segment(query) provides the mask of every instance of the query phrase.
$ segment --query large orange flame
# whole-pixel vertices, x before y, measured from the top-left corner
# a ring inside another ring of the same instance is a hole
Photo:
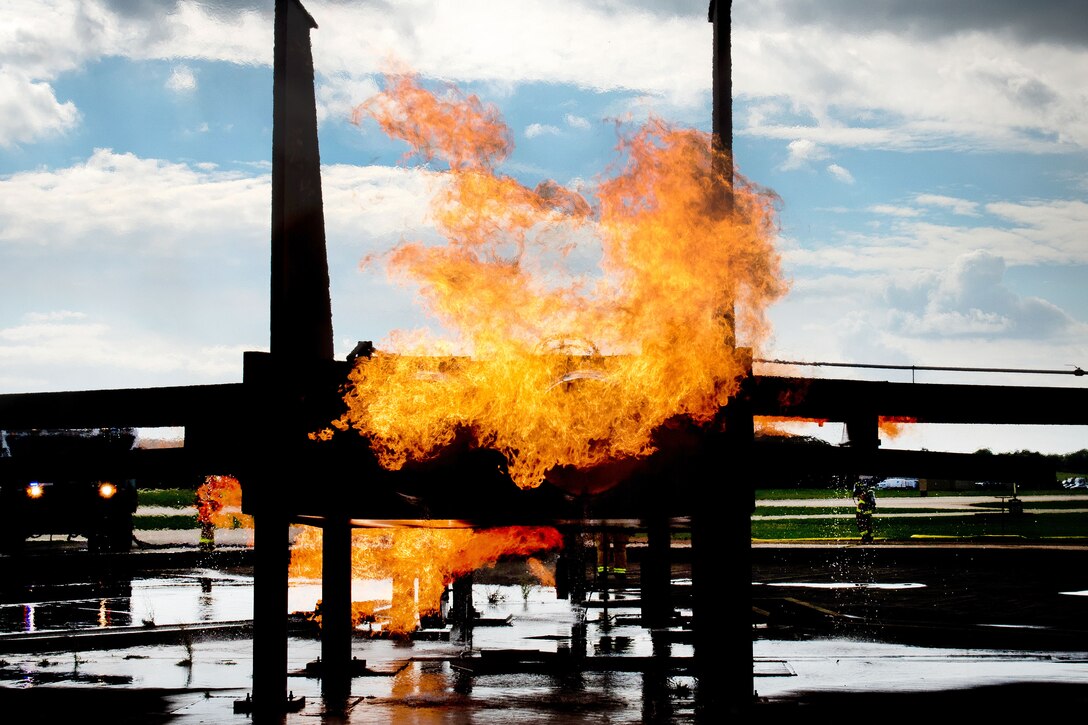
[[[383,257],[390,274],[416,286],[426,308],[453,334],[446,340],[394,332],[372,358],[360,358],[352,372],[346,414],[332,425],[368,436],[382,464],[391,470],[434,455],[467,430],[477,444],[505,454],[512,479],[522,488],[540,485],[548,471],[564,465],[584,469],[652,454],[654,431],[677,415],[703,425],[727,402],[745,368],[725,343],[736,338],[755,348],[766,336],[765,308],[786,291],[774,245],[777,196],[740,177],[724,178],[721,151],[713,148],[709,134],[651,119],[632,132],[620,127],[621,168],[586,195],[548,179],[531,189],[494,169],[512,150],[511,134],[495,109],[451,89],[441,99],[422,87],[410,73],[388,77],[385,91],[356,109],[356,120],[373,117],[388,134],[406,140],[424,160],[444,159],[450,166],[433,201],[433,218],[445,244],[404,241]]]
[[[493,564],[506,556],[521,556],[559,549],[563,543],[559,530],[547,527],[503,527],[481,530],[431,527],[354,528],[352,540],[352,579],[393,579],[393,597],[383,617],[383,631],[400,634],[416,630],[419,616],[439,613],[443,592],[457,577]],[[318,528],[304,527],[292,545],[290,573],[294,577],[321,578],[321,532]],[[533,569],[546,583],[549,572],[539,565]],[[369,602],[365,612],[372,616],[377,608]]]

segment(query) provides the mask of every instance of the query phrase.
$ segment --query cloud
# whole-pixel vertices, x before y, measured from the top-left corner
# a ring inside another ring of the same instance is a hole
[[[927,207],[892,204],[874,204],[866,210],[884,218],[875,233],[843,232],[830,244],[809,247],[796,246],[783,250],[784,257],[790,265],[810,272],[819,269],[849,270],[860,273],[901,274],[945,269],[949,262],[970,250],[986,249],[1013,266],[1088,264],[1088,245],[1084,244],[1084,231],[1088,226],[1088,202],[1058,199],[992,202],[981,207],[979,215],[957,214],[949,218],[941,215],[941,224],[933,220]],[[929,195],[942,199],[954,198]]]
[[[965,216],[979,216],[978,203],[973,201],[960,198],[931,194],[919,194],[915,196],[915,201],[919,204],[925,206],[934,206],[948,209],[955,214]]]
[[[265,165],[246,172],[222,170],[214,164],[170,162],[100,149],[84,160],[59,169],[39,169],[0,177],[0,285],[6,301],[0,312],[0,391],[222,382],[241,379],[241,350],[261,349],[267,344],[270,179]],[[377,271],[359,272],[360,258],[387,250],[403,238],[426,240],[433,237],[429,201],[442,187],[441,177],[419,169],[330,165],[321,169],[331,287],[338,336],[379,340],[389,329],[417,327],[426,323],[414,308],[411,291],[394,287]]]
[[[870,206],[868,210],[875,214],[902,218],[911,217],[917,217],[922,215],[921,211],[915,208],[888,204],[879,204]]]
[[[554,136],[561,135],[561,130],[555,126],[537,123],[533,123],[525,128],[524,136],[530,139],[545,135],[550,135]]]
[[[174,67],[170,76],[165,83],[166,88],[176,93],[188,93],[194,91],[197,86],[196,76],[193,70],[185,65],[178,65]]]
[[[1018,9],[1010,0],[987,4],[986,13],[963,12],[960,3],[885,1],[863,7],[841,0],[817,11],[797,0],[762,0],[733,8],[733,89],[741,120],[737,133],[835,146],[904,149],[929,148],[975,148],[1049,152],[1088,147],[1088,99],[1084,95],[1081,69],[1088,65],[1088,43],[1073,0],[1053,0]],[[710,89],[711,28],[701,3],[623,5],[582,0],[532,0],[500,6],[481,0],[442,4],[423,1],[357,3],[314,0],[306,5],[320,25],[311,35],[318,77],[361,80],[381,70],[391,54],[428,77],[465,83],[569,83],[585,89],[639,94],[671,108],[703,109]],[[272,62],[271,6],[263,3],[183,2],[139,3],[134,0],[55,0],[46,12],[22,13],[0,30],[0,66],[29,82],[45,84],[38,92],[48,104],[61,107],[50,84],[61,73],[102,57],[179,61],[189,59],[266,66]],[[52,108],[53,125],[32,124],[31,128],[70,128],[75,108]],[[12,96],[0,92],[0,107],[13,108]],[[23,131],[23,140],[42,137]]]
[[[441,174],[410,168],[336,164],[322,167],[322,190],[325,207],[326,227],[330,248],[345,247],[353,253],[352,268],[363,254],[387,248],[386,242],[404,237],[424,236],[433,232],[430,216],[430,200],[446,181]]]
[[[1058,307],[1040,298],[1018,296],[1004,284],[1005,260],[987,251],[979,250],[960,255],[948,269],[933,276],[924,289],[925,306],[920,310],[898,310],[892,316],[893,325],[902,333],[913,336],[960,336],[992,338],[1012,337],[1045,339],[1068,331],[1074,323],[1072,319]],[[893,287],[892,298],[897,298]]]
[[[0,367],[5,371],[0,380],[0,390],[23,392],[74,389],[98,389],[120,387],[143,387],[172,384],[177,381],[224,382],[240,380],[243,356],[246,346],[189,346],[179,339],[151,330],[132,331],[123,325],[115,326],[86,313],[29,313],[25,323],[0,329]]]
[[[737,132],[779,138],[807,138],[822,144],[900,149],[975,149],[1054,152],[1088,147],[1088,99],[1083,95],[1080,69],[1088,63],[1088,43],[1067,41],[1087,34],[1083,29],[1065,34],[1055,31],[1058,24],[1083,15],[1061,2],[1044,3],[1040,13],[1050,19],[1042,26],[1020,18],[1031,11],[1016,11],[1004,2],[995,18],[987,12],[964,12],[961,3],[886,1],[863,7],[851,2],[837,2],[826,12],[822,2],[818,11],[793,0],[766,0],[733,8],[733,91],[741,109],[751,102],[760,112],[745,116],[748,125]]]
[[[984,205],[986,211],[1009,224],[1008,230],[1010,234],[988,246],[1001,250],[1001,254],[1020,263],[1083,263],[1088,260],[1088,247],[1085,243],[1085,231],[1088,227],[1088,201],[1055,199],[1024,202],[995,202]]]
[[[811,271],[795,278],[790,295],[771,308],[770,318],[776,332],[772,347],[763,356],[797,360],[1041,370],[1065,369],[1068,363],[1081,363],[1088,354],[1088,326],[1048,300],[1015,291],[1007,278],[1007,261],[987,251],[948,251],[939,259],[930,250],[911,248],[904,239],[899,247],[849,249],[842,258],[858,264]],[[975,375],[966,379],[962,373],[919,372],[917,382],[932,382],[1035,385],[1080,385],[1075,379],[1043,374],[1009,376]],[[913,381],[913,374],[889,371],[843,370],[825,374],[840,377]],[[924,269],[917,265],[922,259],[928,262]],[[808,371],[820,376],[819,368]]]
[[[135,248],[144,253],[155,250],[190,254],[228,229],[240,234],[239,240],[268,228],[269,180],[234,172],[202,170],[198,167],[98,149],[85,161],[63,169],[20,172],[0,179],[0,242],[8,251],[16,247],[45,247],[55,251],[72,248],[101,250]]]
[[[334,76],[320,78],[315,89],[316,110],[318,122],[323,124],[327,120],[349,122],[355,108],[379,92],[378,84],[372,77],[358,78],[341,74]]]
[[[80,115],[75,105],[71,101],[61,102],[57,99],[53,88],[47,83],[20,76],[0,66],[0,147],[10,148],[17,145],[34,142],[69,131],[79,125]]]
[[[33,323],[53,322],[76,319],[84,319],[87,317],[86,313],[67,310],[57,310],[44,313],[36,312],[27,313],[24,317],[28,322]]]
[[[590,128],[590,123],[586,118],[567,113],[565,117],[565,120],[568,126],[572,128],[582,129],[586,129]]]
[[[855,127],[825,127],[808,125],[764,123],[762,122],[735,129],[736,135],[778,139],[798,140],[830,146],[877,149],[890,148],[909,148],[915,144],[909,139],[900,137],[895,129],[887,128]],[[765,115],[762,119],[770,119]]]
[[[53,84],[61,74],[77,70],[87,63],[105,57],[170,60],[199,59],[251,64],[271,64],[271,13],[233,4],[228,11],[219,5],[194,2],[145,3],[134,0],[54,0],[48,3],[26,3],[28,10],[5,8],[5,22],[0,25],[0,147],[37,142],[72,129],[80,122],[80,112],[71,101],[59,101]],[[174,92],[194,89],[196,77],[183,65],[178,65],[166,86]]]
[[[827,152],[817,144],[807,139],[795,139],[788,144],[788,157],[779,168],[783,170],[793,170],[807,167],[810,162],[827,158]]]
[[[848,184],[855,184],[855,179],[849,170],[837,164],[832,163],[827,166],[827,170],[833,177],[842,182]]]
[[[526,0],[516,3],[496,3],[480,0],[435,3],[424,0],[411,0],[397,3],[335,3],[307,5],[320,27],[314,34],[315,63],[322,74],[367,74],[382,70],[388,57],[394,56],[427,77],[458,82],[568,83],[590,90],[647,93],[662,102],[691,106],[704,103],[710,87],[711,27],[706,20],[706,8],[680,6],[664,14],[625,6],[579,0]]]
[[[987,0],[984,12],[976,12],[977,8],[938,0],[875,0],[865,3],[865,12],[859,12],[857,0],[825,0],[816,6],[805,0],[757,0],[738,9],[743,13],[776,14],[799,26],[824,26],[858,34],[892,30],[917,38],[928,38],[976,32],[990,32],[1009,36],[1023,43],[1066,43],[1079,46],[1088,45],[1088,24],[1083,22],[1083,4],[1077,0],[1043,0],[1027,5],[1017,0]]]

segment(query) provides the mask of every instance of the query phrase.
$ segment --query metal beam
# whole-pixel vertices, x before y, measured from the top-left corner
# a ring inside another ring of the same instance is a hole
[[[910,418],[922,423],[988,424],[1005,425],[1088,425],[1088,387],[1059,387],[906,383],[755,375],[745,384],[754,415],[795,417],[820,420],[846,421],[858,415]]]

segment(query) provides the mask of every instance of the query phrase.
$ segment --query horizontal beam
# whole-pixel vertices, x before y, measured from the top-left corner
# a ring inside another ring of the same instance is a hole
[[[0,395],[0,430],[92,428],[103,427],[166,427],[185,426],[227,415],[242,409],[246,387],[240,383],[227,384],[8,394]]]
[[[1088,425],[1088,387],[1051,387],[902,383],[755,375],[745,381],[742,395],[749,399],[754,415],[792,417],[820,420],[841,421],[868,416],[907,418],[923,423],[1024,425]]]
[[[1039,425],[1088,425],[1088,387],[995,386],[961,385],[785,377],[756,375],[746,380],[743,395],[749,399],[753,415],[843,421],[861,415],[908,418],[927,423]],[[244,409],[247,391],[245,382],[210,385],[8,394],[0,395],[0,429],[118,427],[161,427],[212,424]],[[330,383],[330,392],[335,393],[335,385]]]
[[[0,459],[0,477],[6,479],[135,478],[140,485],[165,481],[200,483],[205,475],[239,473],[252,503],[242,502],[246,514],[272,510],[294,518],[335,516],[372,520],[457,520],[479,525],[547,524],[593,520],[603,523],[644,519],[652,514],[680,519],[689,517],[706,502],[704,491],[715,491],[723,507],[740,505],[751,497],[750,489],[774,485],[782,481],[837,475],[892,475],[969,480],[1014,481],[1024,486],[1053,484],[1054,468],[1044,458],[875,449],[871,450],[760,439],[746,447],[742,458],[721,437],[708,436],[696,447],[702,464],[688,468],[693,450],[658,452],[628,470],[614,487],[599,493],[578,494],[570,487],[546,482],[536,489],[520,490],[502,470],[502,455],[490,450],[463,449],[441,460],[409,465],[397,472],[379,467],[363,437],[348,438],[352,444],[335,446],[316,442],[302,446],[288,462],[267,451],[274,458],[250,461],[245,449],[188,447],[99,453],[75,460],[41,455]],[[255,464],[266,468],[258,476],[245,477]],[[277,476],[289,464],[292,472]],[[737,478],[737,471],[752,472]]]

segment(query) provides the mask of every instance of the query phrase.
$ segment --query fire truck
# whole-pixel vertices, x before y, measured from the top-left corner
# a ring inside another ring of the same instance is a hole
[[[96,428],[91,429],[0,431],[0,487],[0,552],[14,554],[24,550],[26,539],[47,535],[67,535],[69,539],[85,537],[90,552],[128,551],[133,543],[133,519],[137,506],[136,480],[101,474],[135,445],[136,430],[124,428]],[[94,475],[86,475],[82,470],[94,470]]]

